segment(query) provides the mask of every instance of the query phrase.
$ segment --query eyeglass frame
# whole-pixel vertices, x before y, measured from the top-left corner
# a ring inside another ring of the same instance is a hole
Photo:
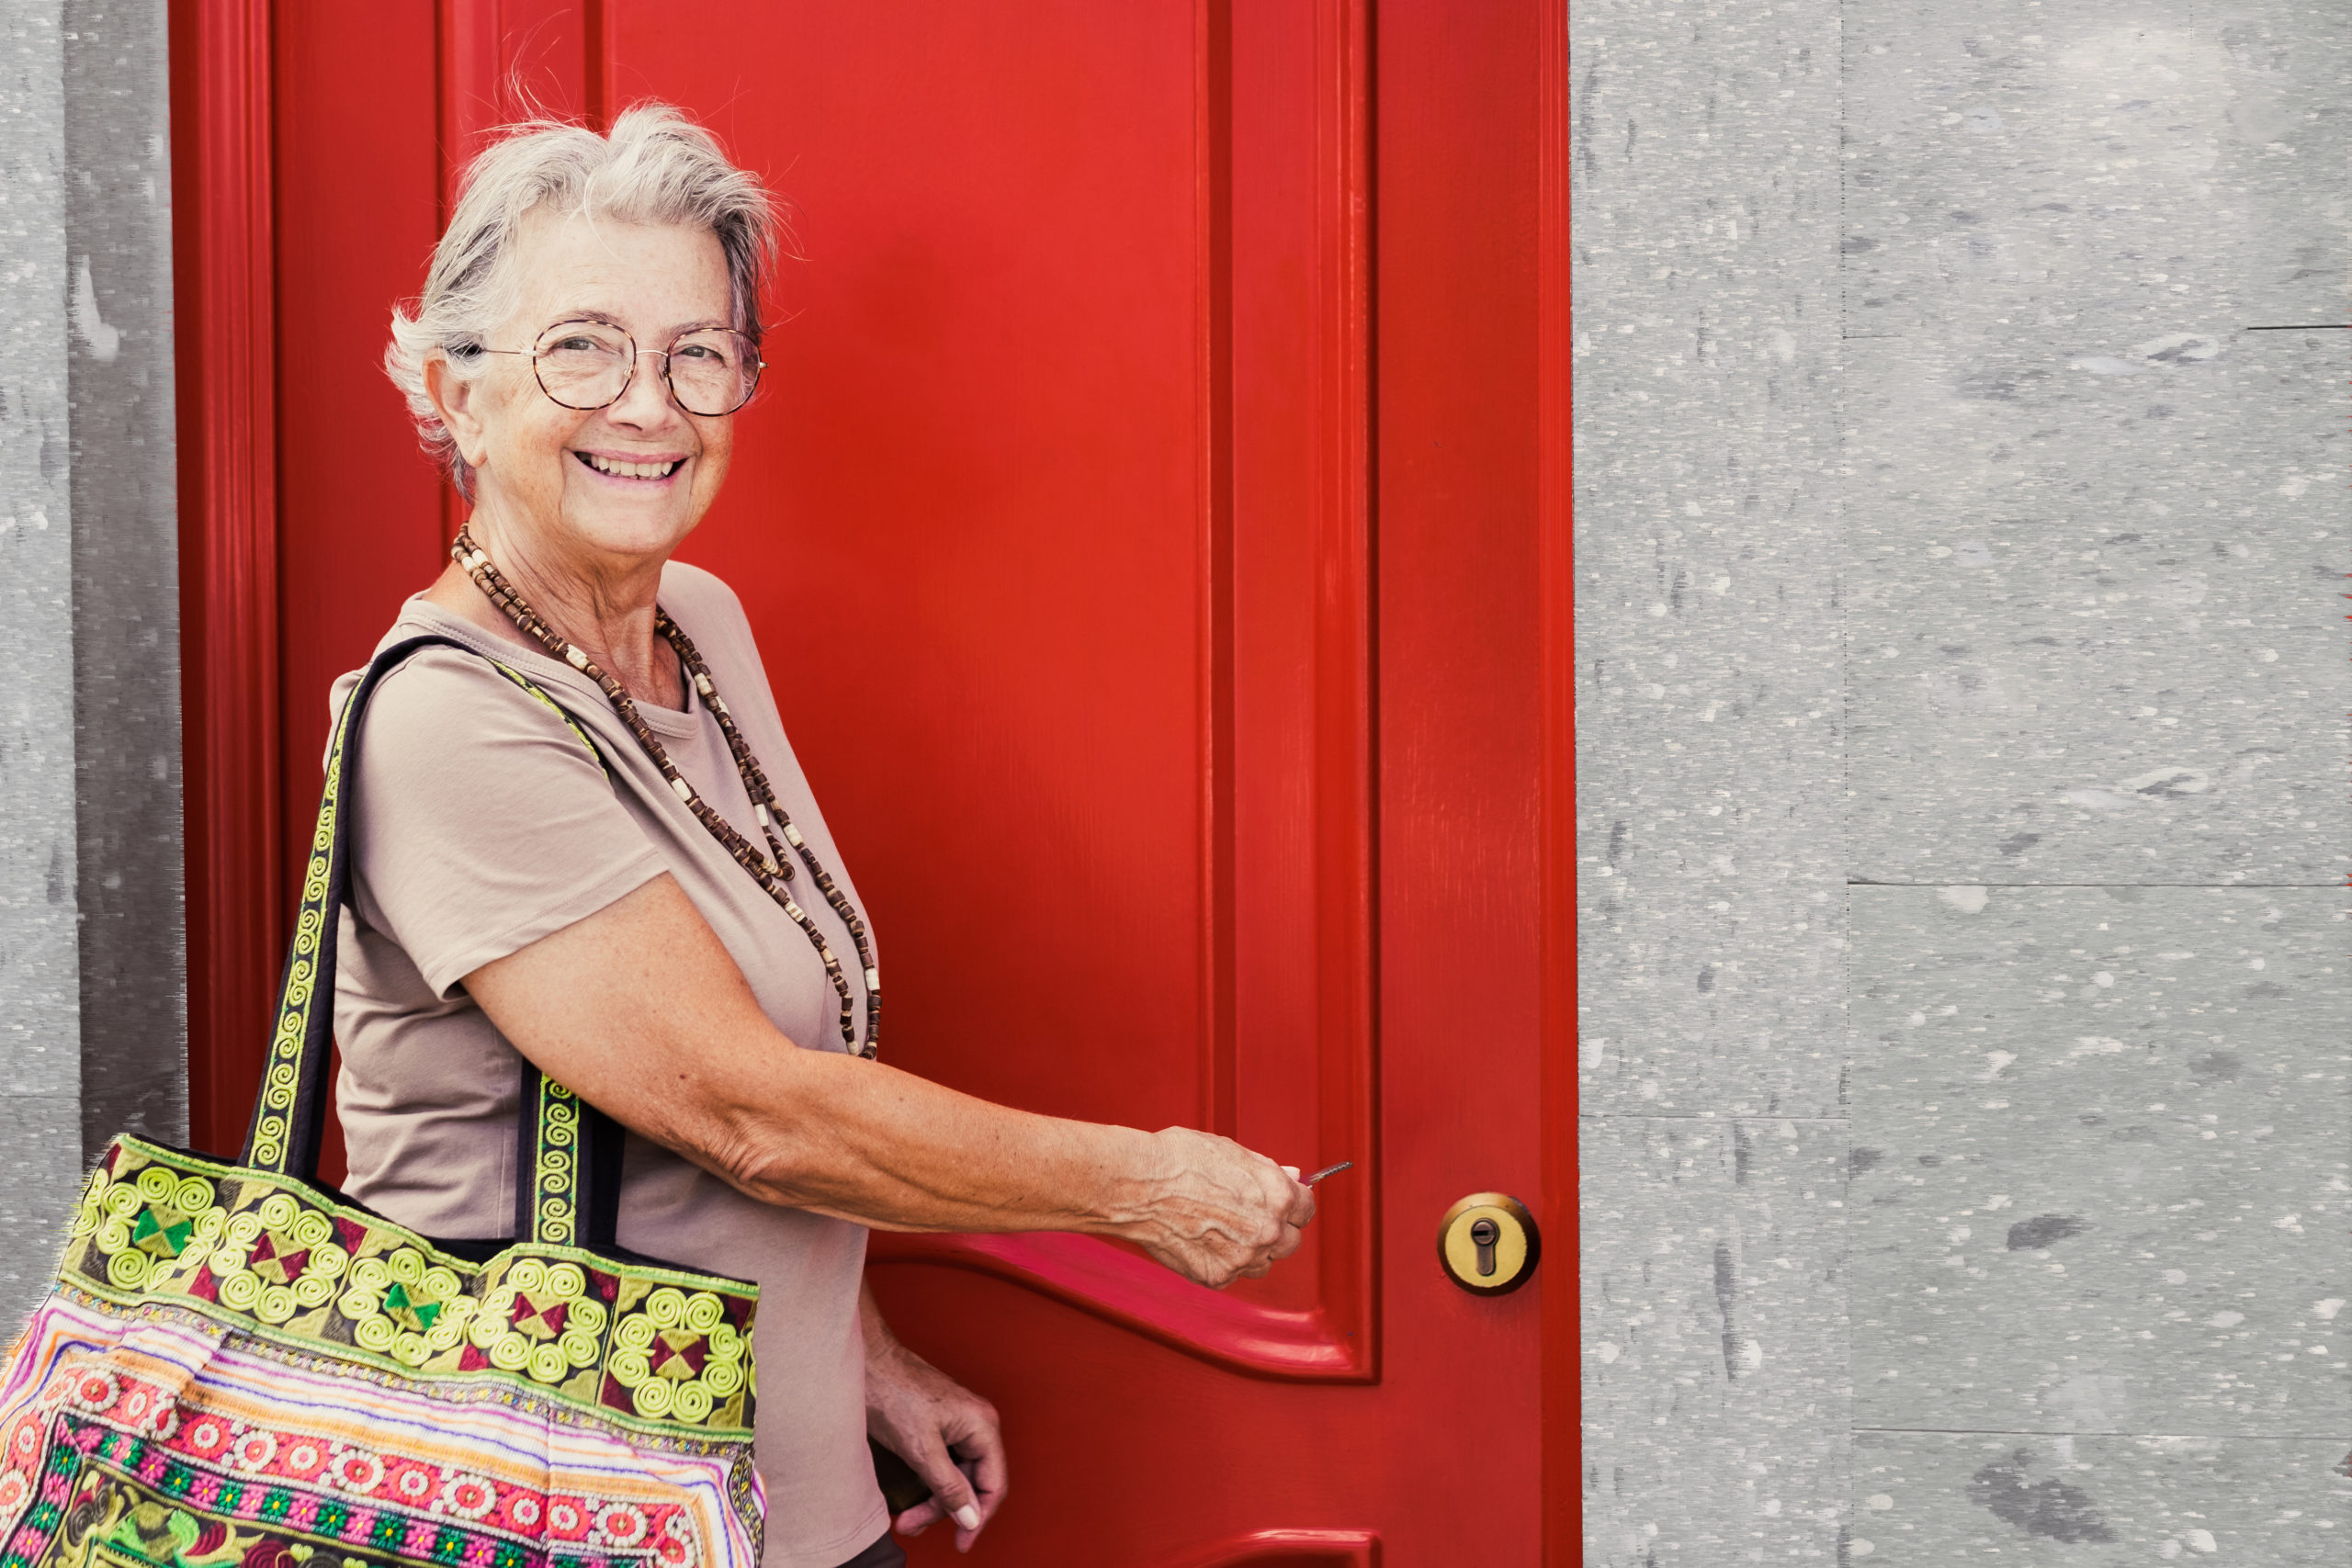
[[[651,353],[663,358],[662,376],[668,397],[684,412],[696,418],[726,417],[746,406],[757,391],[765,365],[757,340],[741,329],[696,325],[674,335],[667,348],[657,350],[638,347],[633,334],[616,322],[593,316],[563,318],[544,328],[535,340],[535,346],[528,350],[499,350],[484,344],[470,344],[470,352],[526,357],[532,361],[533,378],[551,402],[575,412],[592,412],[615,405],[624,398],[633,383],[639,358]],[[574,324],[594,325],[618,333],[629,346],[629,368],[615,396],[597,405],[568,404],[548,389],[538,370],[542,344],[560,328]],[[670,373],[670,357],[682,339],[704,331],[730,331],[753,346],[752,384],[741,401],[718,414],[705,414],[686,407],[679,398]]]

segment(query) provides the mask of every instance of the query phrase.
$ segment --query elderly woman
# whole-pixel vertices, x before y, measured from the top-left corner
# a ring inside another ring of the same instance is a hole
[[[907,1532],[947,1517],[966,1550],[1005,1495],[1006,1465],[993,1410],[893,1339],[863,1283],[866,1230],[1064,1231],[1131,1238],[1186,1279],[1218,1287],[1292,1253],[1315,1206],[1293,1171],[1218,1136],[1061,1121],[978,1100],[872,1061],[879,1020],[876,935],[786,739],[745,614],[723,581],[672,559],[726,480],[737,412],[759,379],[759,292],[775,233],[769,197],[699,129],[658,105],[623,113],[608,136],[558,124],[525,127],[475,161],[413,316],[395,313],[387,367],[471,512],[441,577],[406,604],[384,642],[434,631],[490,657],[438,647],[413,654],[374,697],[356,787],[355,909],[345,911],[336,1014],[352,1193],[397,1221],[436,1236],[506,1235],[524,1060],[626,1126],[618,1239],[628,1248],[759,1283],[757,1453],[769,1506],[764,1562],[775,1568],[901,1562],[864,1440],[869,1434],[908,1458],[935,1495],[895,1521]],[[526,674],[561,711],[503,674],[492,659]]]

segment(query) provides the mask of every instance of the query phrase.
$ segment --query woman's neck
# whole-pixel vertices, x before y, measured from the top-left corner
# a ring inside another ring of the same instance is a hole
[[[617,681],[634,700],[679,710],[685,706],[684,682],[675,656],[655,631],[656,601],[662,564],[660,560],[621,563],[570,558],[567,552],[548,547],[526,530],[503,528],[479,508],[467,525],[471,538],[541,620]],[[428,599],[522,645],[547,651],[498,608],[453,561],[427,593]]]

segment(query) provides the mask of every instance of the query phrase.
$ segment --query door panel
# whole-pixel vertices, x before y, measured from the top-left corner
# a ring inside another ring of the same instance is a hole
[[[1567,1193],[1540,1189],[1536,245],[1538,3],[1466,8],[1404,0],[416,0],[334,7],[273,6],[280,838],[306,840],[329,678],[362,660],[403,596],[431,579],[456,516],[378,368],[390,302],[415,290],[463,156],[528,101],[596,119],[641,95],[685,105],[794,204],[796,247],[769,299],[768,382],[743,419],[728,491],[684,552],[742,595],[794,741],[865,895],[893,978],[888,1059],[971,1092],[1059,1115],[1218,1129],[1301,1168],[1350,1157],[1297,1258],[1222,1293],[1187,1286],[1129,1247],[1075,1236],[876,1237],[876,1287],[901,1336],[1003,1410],[1019,1485],[975,1560],[1123,1566],[1534,1562],[1538,1549],[1538,1281],[1512,1297],[1472,1298],[1434,1260],[1438,1216],[1465,1192],[1511,1190],[1567,1235]],[[249,1053],[198,1040],[223,1105]],[[936,1534],[914,1544],[919,1562],[954,1557]]]
[[[882,1255],[1002,1274],[1260,1376],[1370,1376],[1370,1238],[1380,1170],[1371,1159],[1361,0],[1206,9],[1182,1],[1113,8],[1084,1],[1011,6],[808,9],[774,28],[759,90],[650,5],[612,5],[605,17],[621,93],[723,106],[713,123],[740,155],[784,173],[803,253],[780,287],[768,402],[749,419],[726,496],[685,553],[735,583],[781,668],[777,695],[892,953],[892,1060],[989,1098],[1094,1121],[1216,1126],[1306,1168],[1359,1156],[1297,1264],[1219,1296],[1170,1291],[1157,1266],[1107,1244],[1068,1237],[884,1242]]]

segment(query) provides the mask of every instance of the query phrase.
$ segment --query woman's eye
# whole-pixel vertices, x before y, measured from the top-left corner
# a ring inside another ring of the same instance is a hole
[[[603,350],[605,345],[593,339],[581,336],[573,336],[560,340],[552,346],[551,352],[572,353],[595,352]]]
[[[678,356],[717,360],[724,357],[718,351],[708,344],[684,344],[675,351]]]

